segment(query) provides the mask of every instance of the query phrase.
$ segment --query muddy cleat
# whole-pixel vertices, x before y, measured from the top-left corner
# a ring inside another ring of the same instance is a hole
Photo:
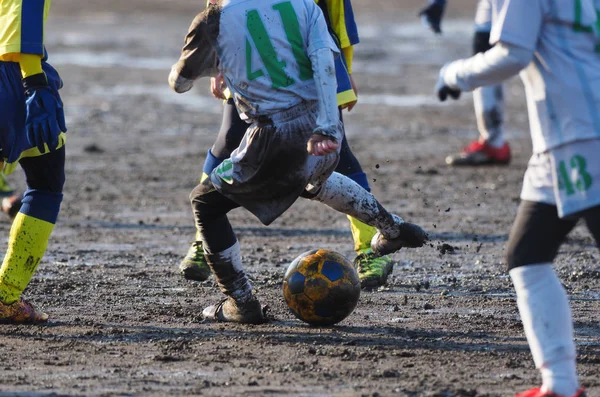
[[[534,388],[522,393],[520,393],[515,395],[515,397],[567,397],[569,396],[563,396],[556,394],[552,392],[542,392],[540,388]],[[585,391],[582,386],[574,395],[569,397],[587,397]]]
[[[418,225],[406,222],[399,223],[400,233],[395,239],[387,239],[379,232],[374,236],[371,242],[371,248],[374,255],[379,257],[391,254],[399,250],[404,247],[411,248],[415,248],[423,246],[428,239],[428,237],[424,230],[420,227]]]
[[[191,245],[184,259],[180,263],[179,270],[185,279],[196,281],[205,281],[211,276],[211,270],[205,258],[201,241],[194,241]]]
[[[232,298],[230,297],[223,300],[216,305],[212,305],[204,309],[202,314],[205,319],[213,320],[223,322],[231,322],[249,324],[260,324],[266,322],[266,319],[262,308],[257,298],[253,296],[250,299],[241,304]]]
[[[14,220],[20,209],[22,205],[22,195],[14,195],[7,197],[3,198],[1,202],[1,211],[9,216],[11,220]]]
[[[49,319],[47,314],[36,310],[31,304],[24,300],[21,299],[9,305],[0,302],[0,323],[17,324],[32,324],[45,322]]]
[[[361,288],[370,289],[384,285],[387,281],[388,276],[393,272],[393,262],[391,258],[387,256],[382,257],[378,257],[369,250],[369,251],[358,255],[354,260],[354,266],[357,270],[361,284]]]
[[[501,148],[496,148],[486,143],[477,140],[472,142],[458,155],[451,155],[446,158],[446,164],[450,166],[473,166],[499,164],[504,165],[509,164],[511,157],[510,146],[506,142]]]

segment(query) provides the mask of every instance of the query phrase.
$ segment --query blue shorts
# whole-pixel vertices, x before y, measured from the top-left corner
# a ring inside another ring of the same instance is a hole
[[[8,174],[14,171],[20,158],[33,157],[42,155],[34,145],[29,144],[25,131],[26,109],[26,99],[21,77],[20,65],[16,62],[6,62],[0,61],[0,157],[4,162],[4,172]],[[62,81],[57,71],[46,62],[42,62],[42,67],[47,76],[50,87],[60,99],[58,91],[62,86]],[[65,136],[63,132],[59,141],[59,148],[65,144]]]

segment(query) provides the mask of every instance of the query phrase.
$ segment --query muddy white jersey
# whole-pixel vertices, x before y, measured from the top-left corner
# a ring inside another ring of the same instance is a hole
[[[493,20],[490,43],[503,42],[518,46],[535,52],[533,62],[519,74],[525,85],[534,153],[540,153],[557,146],[574,141],[600,137],[600,0],[492,0]]]
[[[317,101],[317,95],[310,56],[316,50],[326,48],[338,53],[337,47],[329,34],[326,22],[320,9],[313,0],[224,0],[222,4],[216,50],[219,56],[219,69],[223,74],[242,118],[255,118],[260,115],[267,115],[290,108],[304,101]]]

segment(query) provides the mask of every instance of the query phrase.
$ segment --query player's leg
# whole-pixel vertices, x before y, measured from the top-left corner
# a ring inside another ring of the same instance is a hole
[[[373,254],[371,248],[371,241],[377,232],[377,229],[364,223],[352,216],[347,216],[350,222],[351,230],[354,242],[354,248],[357,255],[354,262],[356,268],[363,288],[372,288],[385,284],[393,269],[393,262],[391,257],[387,256],[379,257]],[[351,179],[367,191],[370,192],[370,188],[367,177],[358,161],[349,147],[346,136],[344,136],[341,147],[340,156],[340,160],[335,171]]]
[[[390,213],[376,200],[374,196],[355,182],[341,174],[335,172],[319,187],[309,186],[304,197],[321,202],[338,211],[359,219],[363,223],[376,227],[378,231],[371,241],[371,248],[374,254],[378,256],[391,254],[403,247],[421,247],[427,239],[426,233],[418,226],[404,221],[399,217]]]
[[[230,155],[233,150],[238,147],[248,126],[247,123],[241,120],[232,99],[229,99],[224,106],[222,122],[218,135],[214,144],[207,154],[203,167],[202,175],[200,181],[204,181],[217,166]],[[204,281],[210,276],[210,269],[205,260],[202,246],[202,242],[197,231],[194,241],[190,246],[186,255],[180,263],[179,267],[180,272],[187,280]]]
[[[560,219],[555,205],[528,201],[522,201],[510,235],[507,250],[507,261],[511,278],[517,294],[517,303],[530,349],[536,366],[541,372],[543,382],[542,391],[551,391],[560,396],[574,396],[579,387],[576,371],[576,356],[571,315],[567,295],[552,267],[552,263],[564,238],[576,224],[576,219]]]
[[[26,174],[27,191],[23,194],[23,204],[12,225],[10,232],[7,251],[0,269],[0,319],[10,319],[16,322],[32,322],[45,321],[48,317],[45,313],[38,312],[29,304],[21,299],[21,294],[28,284],[44,254],[58,215],[63,195],[62,191],[65,180],[64,166],[65,160],[65,151],[64,147],[56,151],[41,156],[25,158],[19,161]]]
[[[21,206],[22,202],[22,196],[19,194],[14,194],[15,192],[8,182],[3,172],[0,172],[0,198],[2,198],[0,207],[2,212],[9,216],[12,221],[17,214]]]
[[[460,166],[473,166],[487,164],[508,164],[510,160],[510,149],[504,138],[504,95],[502,85],[497,85],[478,88],[473,91],[474,108],[480,137],[465,147],[461,153],[447,157],[445,162],[449,165]],[[473,39],[473,54],[484,52],[491,48],[489,43],[491,27],[492,8],[489,0],[479,0],[475,20],[475,31]]]
[[[240,246],[227,218],[227,212],[239,206],[216,191],[208,178],[191,192],[190,198],[197,228],[202,242],[205,259],[221,290],[228,298],[215,305],[209,306],[203,311],[203,315],[207,318],[223,321],[246,323],[259,323],[264,321],[261,305],[252,292],[252,287],[241,263]]]

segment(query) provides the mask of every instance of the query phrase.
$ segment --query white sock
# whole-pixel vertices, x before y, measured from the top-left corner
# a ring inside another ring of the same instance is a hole
[[[503,125],[504,111],[503,88],[501,84],[495,86],[487,86],[479,88],[473,91],[474,108],[480,135],[489,145],[495,148],[500,148],[505,144]]]
[[[514,268],[509,272],[516,290],[518,306],[525,332],[536,367],[541,370],[543,384],[542,391],[551,391],[562,396],[569,397],[575,394],[579,387],[576,371],[576,354],[573,336],[572,318],[566,293],[559,280],[553,270],[551,262]]]

